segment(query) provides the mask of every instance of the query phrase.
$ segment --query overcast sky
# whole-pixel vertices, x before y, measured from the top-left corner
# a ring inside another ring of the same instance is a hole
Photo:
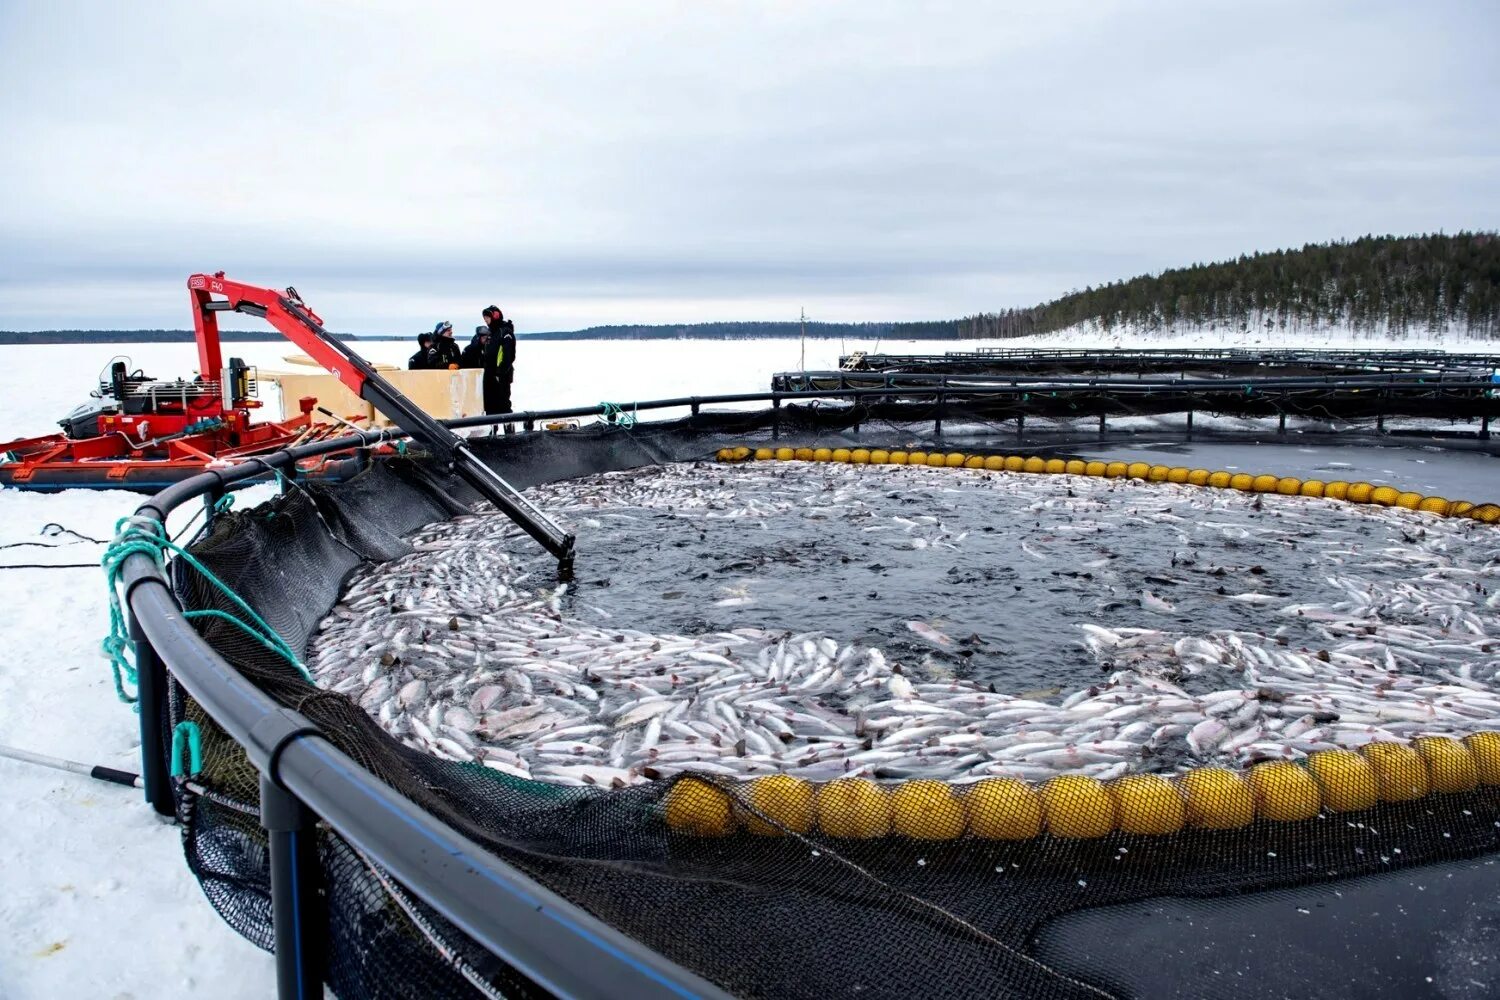
[[[604,323],[812,317],[833,320],[940,318],[1044,300],[1074,288],[1196,261],[1359,234],[1500,227],[1500,3],[1259,2],[795,3],[183,3],[119,4],[0,0],[0,329],[187,327],[185,276],[204,269],[275,287],[294,283],[334,330],[411,333],[445,317],[463,329],[493,300],[531,332]]]

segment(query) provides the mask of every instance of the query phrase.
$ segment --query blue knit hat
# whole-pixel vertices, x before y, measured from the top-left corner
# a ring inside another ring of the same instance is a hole
[[[440,336],[444,333],[452,330],[452,324],[448,321],[440,321],[434,326],[433,336]]]

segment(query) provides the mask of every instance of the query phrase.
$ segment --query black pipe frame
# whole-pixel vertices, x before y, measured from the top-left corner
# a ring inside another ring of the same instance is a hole
[[[723,990],[649,949],[537,883],[405,799],[329,743],[304,716],[276,704],[220,656],[187,621],[159,564],[138,552],[125,559],[122,572],[132,635],[153,684],[170,674],[244,750],[262,775],[269,802],[262,802],[273,851],[273,904],[281,997],[308,997],[326,950],[326,920],[316,911],[312,825],[320,819],[469,937],[547,990],[562,997],[729,997]],[[297,461],[401,439],[404,434],[378,429],[299,446],[176,483],[142,503],[136,514],[162,522],[179,505],[264,476],[267,468],[295,470]],[[632,404],[632,411],[769,401],[778,409],[783,401],[841,396],[853,401],[889,390],[853,389],[840,392],[769,392],[680,397]],[[610,414],[610,407],[600,405],[536,412],[519,412],[445,421],[449,429]],[[142,704],[143,776],[148,775],[148,796],[156,807],[164,779],[161,731],[148,741],[147,726],[160,726],[156,709]],[[937,396],[953,390],[935,387],[909,391]],[[157,662],[163,670],[159,677],[148,671]],[[1001,387],[1014,393],[1028,387]]]

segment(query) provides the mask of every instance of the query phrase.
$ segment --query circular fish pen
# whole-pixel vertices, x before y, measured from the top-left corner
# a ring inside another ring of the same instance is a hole
[[[535,545],[438,464],[414,454],[377,462],[346,484],[295,484],[257,510],[220,512],[171,575],[182,607],[222,613],[193,620],[199,636],[285,725],[250,733],[166,647],[158,735],[195,731],[202,752],[170,786],[191,863],[217,909],[250,939],[269,945],[272,871],[259,809],[265,771],[289,776],[303,728],[366,777],[525,878],[668,963],[640,992],[789,996],[1079,996],[1486,995],[1470,982],[1500,984],[1491,949],[1500,829],[1500,509],[1485,495],[1411,489],[1283,467],[1237,470],[1124,460],[1120,441],[995,425],[993,405],[863,397],[864,387],[815,405],[795,395],[759,412],[697,412],[683,419],[475,440],[484,460],[577,534],[578,575],[564,584]],[[485,938],[481,922],[373,847],[355,809],[315,835],[329,938],[326,978],[340,996],[579,995]],[[256,636],[210,574],[239,596],[286,648]],[[583,966],[612,948],[563,935]],[[1489,462],[1489,443],[1426,438],[1424,446],[1467,448]]]

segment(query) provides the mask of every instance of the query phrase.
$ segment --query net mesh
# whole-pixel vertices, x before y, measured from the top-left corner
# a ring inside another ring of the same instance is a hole
[[[871,783],[745,785],[697,777],[614,790],[549,786],[418,753],[389,736],[349,697],[314,688],[286,662],[226,623],[208,619],[198,625],[217,650],[279,704],[303,713],[342,751],[406,797],[560,895],[732,993],[749,997],[1038,997],[1287,995],[1284,958],[1254,944],[1266,922],[1305,920],[1307,932],[1282,948],[1336,935],[1347,953],[1398,930],[1407,946],[1399,957],[1368,944],[1377,964],[1360,968],[1326,955],[1301,984],[1311,994],[1434,995],[1434,969],[1460,968],[1451,942],[1481,939],[1496,925],[1494,852],[1500,847],[1500,790],[1426,760],[1375,762],[1322,776],[1309,800],[1306,770],[1258,778],[1253,788],[1234,774],[1182,796],[1080,782],[1037,790],[1001,782],[963,789],[915,781],[896,791]],[[341,485],[307,484],[257,509],[225,513],[191,550],[296,648],[303,648],[354,567],[410,552],[403,534],[465,509],[475,499],[468,488],[421,458],[397,458]],[[318,832],[330,931],[329,984],[341,998],[482,995],[475,981],[504,996],[544,995],[536,985],[476,945],[325,828]],[[164,727],[189,718],[203,731],[203,770],[178,791],[187,860],[217,912],[258,947],[272,947],[269,856],[258,816],[258,776],[239,746],[174,685]],[[710,455],[726,437],[753,438],[775,420],[784,441],[820,442],[849,419],[808,409],[792,413],[708,415],[628,431],[606,428],[481,441],[480,454],[516,485]],[[1396,897],[1383,913],[1330,920],[1336,900],[1359,899],[1367,882]],[[233,609],[193,572],[178,572],[184,607]],[[1470,977],[1500,992],[1500,974],[1485,965]]]

